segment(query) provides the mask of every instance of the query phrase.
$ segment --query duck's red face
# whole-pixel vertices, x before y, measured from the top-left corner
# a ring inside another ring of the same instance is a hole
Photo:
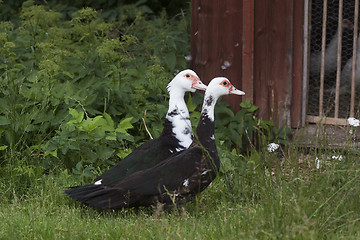
[[[199,77],[196,76],[190,73],[187,73],[183,76],[188,79],[193,82],[192,83],[191,87],[195,89],[202,90],[206,90],[206,88],[207,86],[202,83]]]
[[[237,89],[231,84],[229,80],[225,79],[222,81],[221,81],[220,85],[228,89],[228,94],[244,95],[246,94],[244,92]]]

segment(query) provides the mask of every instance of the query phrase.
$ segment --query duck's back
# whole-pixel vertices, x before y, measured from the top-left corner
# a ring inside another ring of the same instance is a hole
[[[121,181],[124,178],[138,171],[153,167],[162,161],[170,157],[172,154],[176,153],[176,144],[175,146],[164,137],[160,136],[161,137],[146,142],[123,159],[110,169],[106,171],[101,175],[94,181],[101,181],[101,183],[106,185]]]

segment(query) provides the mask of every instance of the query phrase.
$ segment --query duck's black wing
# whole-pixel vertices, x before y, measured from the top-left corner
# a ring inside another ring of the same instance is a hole
[[[95,181],[101,180],[101,184],[109,185],[113,183],[121,181],[124,178],[138,171],[146,169],[154,166],[164,160],[168,158],[175,153],[177,149],[173,144],[166,141],[166,138],[159,137],[155,139],[148,141],[135,150],[126,157],[116,164],[115,166],[101,174],[100,176],[95,179]]]
[[[155,204],[158,202],[168,205],[185,202],[206,188],[216,175],[216,171],[208,161],[211,161],[201,147],[193,143],[190,148],[171,157],[151,168],[137,172],[117,182],[113,182],[108,185],[103,183],[98,185],[92,184],[74,187],[64,191],[72,198],[92,207],[103,209],[109,209],[140,206],[147,206]]]

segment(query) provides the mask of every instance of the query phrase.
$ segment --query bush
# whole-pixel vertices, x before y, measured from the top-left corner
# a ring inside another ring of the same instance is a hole
[[[107,167],[124,156],[133,148],[150,138],[144,129],[144,121],[155,138],[161,133],[163,119],[167,110],[167,98],[166,85],[177,70],[186,68],[187,64],[183,56],[189,53],[187,26],[188,22],[184,15],[170,20],[164,13],[154,19],[147,19],[146,13],[132,5],[123,6],[124,13],[120,19],[111,23],[105,22],[94,9],[84,8],[74,12],[70,20],[64,20],[62,13],[54,11],[43,5],[35,5],[32,0],[23,3],[19,16],[21,20],[15,25],[11,22],[0,22],[0,130],[1,176],[11,176],[15,179],[25,178],[30,179],[43,172],[56,168],[65,168],[72,169],[80,176],[91,176],[94,169]]]

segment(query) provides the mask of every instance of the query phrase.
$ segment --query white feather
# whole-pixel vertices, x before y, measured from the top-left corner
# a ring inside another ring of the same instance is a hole
[[[102,183],[102,179],[101,179],[97,181],[93,184],[96,185],[101,185]]]
[[[189,179],[185,179],[183,183],[183,185],[184,187],[188,187],[189,183]]]

